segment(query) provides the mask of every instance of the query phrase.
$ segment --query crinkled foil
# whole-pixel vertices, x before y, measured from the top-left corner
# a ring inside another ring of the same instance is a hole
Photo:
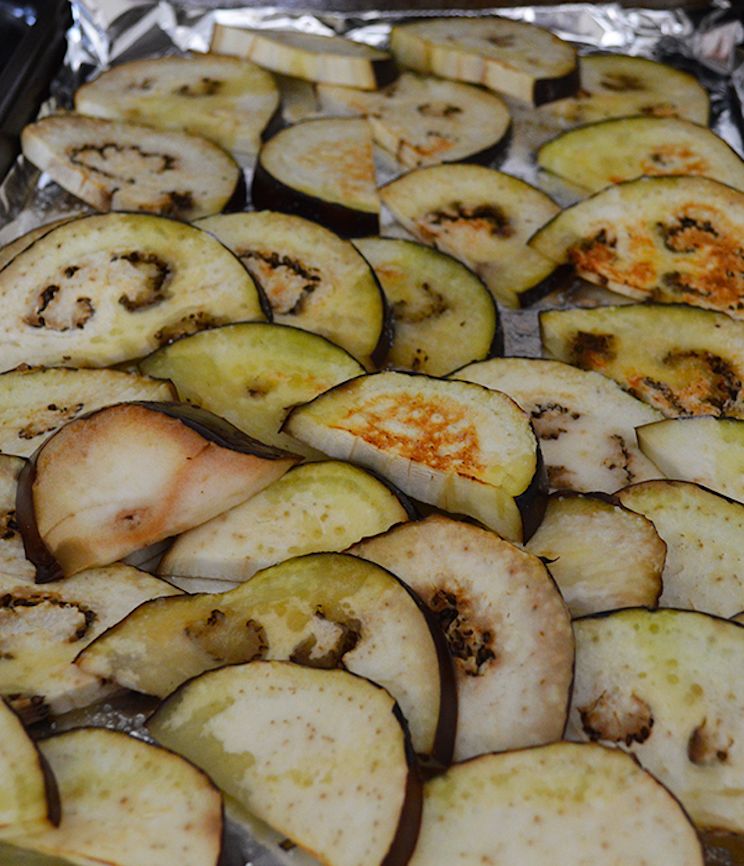
[[[111,64],[156,55],[208,50],[214,23],[257,28],[281,28],[321,34],[342,34],[378,47],[386,44],[391,24],[400,19],[426,16],[498,14],[546,26],[562,38],[578,43],[582,53],[606,50],[645,56],[679,65],[696,75],[712,95],[712,128],[740,153],[744,153],[744,51],[736,46],[744,41],[744,27],[734,4],[721,0],[708,13],[694,17],[681,10],[625,9],[618,5],[565,4],[553,6],[467,11],[462,9],[434,10],[303,13],[275,8],[210,7],[196,3],[141,3],[131,0],[72,0],[74,23],[68,34],[68,52],[40,114],[71,108],[73,91],[83,82]],[[0,187],[0,245],[34,227],[65,215],[90,210],[20,157]],[[559,130],[540,113],[507,99],[514,118],[514,133],[507,152],[495,166],[543,188],[564,206],[572,202],[570,193],[539,175],[534,159],[535,149]],[[312,866],[316,861],[296,849],[288,849],[274,833],[241,815],[231,805],[227,847],[220,866]],[[624,303],[628,300],[577,280],[552,292],[535,307],[524,311],[501,310],[508,354],[540,356],[537,309],[570,304]],[[113,700],[54,722],[51,729],[87,724],[103,725],[147,738],[143,723],[153,702],[131,697]],[[280,77],[285,119],[293,121],[319,112],[312,85]],[[379,152],[377,169],[381,184],[402,171],[388,155]],[[736,863],[724,851],[710,849],[707,863],[724,866]],[[383,214],[383,234],[406,236],[389,215]],[[249,180],[253,165],[244,165]]]

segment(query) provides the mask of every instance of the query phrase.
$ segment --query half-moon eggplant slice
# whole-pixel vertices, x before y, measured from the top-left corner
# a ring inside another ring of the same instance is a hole
[[[728,418],[699,417],[695,418],[668,419],[637,428],[638,443],[642,451],[659,466],[667,477],[696,483],[740,502],[744,502],[744,421]]]
[[[471,361],[479,360],[501,352],[503,343],[497,307],[492,296],[478,277],[455,259],[425,245],[403,239],[385,238],[364,238],[353,243],[372,266],[392,308],[394,321],[393,343],[386,359],[388,366],[440,376]]]
[[[337,36],[329,36],[293,31],[271,30],[254,30],[217,24],[213,31],[211,50],[218,53],[244,57],[267,69],[289,76],[315,82],[322,82],[367,90],[374,90],[390,82],[398,73],[390,54],[365,44]]]
[[[530,247],[559,265],[572,265],[578,275],[592,282],[635,299],[667,303],[683,303],[724,312],[735,318],[744,318],[744,253],[739,240],[744,230],[744,193],[705,177],[680,176],[676,177],[644,177],[610,187],[566,209],[540,229],[529,241]]]
[[[261,211],[212,217],[200,222],[199,227],[211,233],[238,257],[265,294],[271,307],[273,322],[290,325],[322,335],[343,348],[368,367],[383,361],[391,340],[383,295],[372,270],[351,244],[321,226],[300,217],[269,211]]]
[[[174,387],[169,383],[126,372],[110,370],[55,368],[36,368],[10,371],[0,375],[0,452],[25,457],[31,456],[41,443],[65,424],[85,414],[115,403],[137,400],[168,401],[176,396]]]
[[[403,65],[425,73],[484,85],[535,105],[570,96],[579,89],[579,74],[576,48],[549,31],[531,24],[498,17],[479,18],[459,17],[425,20],[394,26],[391,33],[391,48],[397,60]]]
[[[545,560],[573,616],[635,606],[655,607],[662,591],[662,576],[667,548],[651,521],[641,515],[599,497],[567,493],[551,495],[542,523],[525,548]]]
[[[663,575],[663,592],[658,603],[663,607],[675,607],[701,611],[726,618],[744,610],[744,550],[740,541],[744,536],[744,505],[716,494],[696,484],[681,481],[657,480],[633,485],[618,492],[615,497],[624,506],[650,519],[668,548]]]
[[[345,671],[315,670],[284,662],[258,661],[207,673],[183,686],[161,706],[147,725],[156,739],[206,769],[221,789],[243,807],[329,866],[404,866],[410,858],[419,831],[422,793],[417,770],[411,766],[410,748],[399,708],[386,691]]]
[[[702,125],[708,125],[710,117],[710,97],[706,90],[693,75],[665,64],[642,57],[617,54],[596,54],[580,58],[579,63],[581,86],[576,95],[547,105],[543,110],[569,125],[593,122],[615,117],[638,115],[656,117],[680,117]]]
[[[37,566],[37,582],[48,582],[95,566],[109,564],[133,552],[202,523],[245,500],[284,474],[300,458],[253,440],[226,421],[200,408],[176,403],[136,402],[107,407],[70,423],[45,442],[21,474],[18,487],[16,517],[28,558]]]
[[[744,324],[721,313],[680,305],[639,304],[581,309],[551,310],[540,314],[541,337],[546,355],[583,368],[595,370],[614,380],[633,395],[670,417],[689,415],[716,415],[744,417]],[[654,460],[646,450],[642,449],[648,458]],[[657,464],[664,473],[664,465]]]
[[[27,724],[89,705],[110,695],[119,688],[111,681],[83,671],[72,663],[79,652],[93,640],[145,601],[163,596],[180,595],[180,591],[167,583],[129,566],[118,563],[102,568],[88,570],[63,581],[40,586],[0,574],[0,696],[4,697]]]
[[[255,155],[260,145],[260,135],[279,105],[279,92],[271,74],[246,60],[214,54],[199,54],[189,57],[172,56],[134,61],[115,66],[79,88],[75,94],[75,109],[83,114],[105,118],[145,123],[163,129],[175,129],[201,135],[217,143],[230,152]]]
[[[510,307],[527,306],[550,289],[549,278],[555,270],[554,262],[525,245],[532,234],[560,211],[559,207],[545,193],[510,175],[480,166],[463,164],[437,166],[414,170],[381,188],[379,197],[399,222],[418,239],[457,258],[480,276],[497,299]]]
[[[639,449],[635,439],[635,427],[661,419],[660,413],[626,393],[614,382],[595,372],[581,370],[560,362],[527,358],[498,358],[470,365],[451,374],[450,378],[468,381],[508,394],[530,415],[541,449],[551,488],[586,492],[595,491],[612,492],[631,482],[661,477],[659,471]]]
[[[573,672],[573,639],[569,613],[543,562],[481,527],[434,515],[422,521],[405,524],[352,547],[349,552],[384,566],[404,580],[431,610],[444,631],[454,662],[458,696],[458,713],[455,760],[462,760],[487,752],[541,744],[562,738],[565,724]]]
[[[63,811],[59,827],[23,836],[13,842],[19,846],[76,864],[105,864],[109,866],[163,866],[167,863],[182,866],[217,866],[221,851],[223,823],[221,795],[207,775],[176,754],[121,732],[99,728],[80,728],[53,736],[40,742],[39,746],[58,781]]]
[[[59,219],[37,227],[26,232],[0,248],[0,271],[19,254],[29,247],[37,240],[52,230],[77,217],[78,213],[64,218]]]
[[[538,442],[527,415],[506,395],[470,383],[449,381],[415,374],[387,372],[355,378],[336,387],[290,412],[284,428],[292,435],[332,457],[351,461],[375,470],[409,496],[452,512],[472,516],[509,539],[519,542],[530,536],[540,521],[544,508],[545,477]]]
[[[488,755],[450,768],[446,773],[424,784],[424,806],[420,836],[410,866],[476,866],[498,862],[499,866],[535,866],[601,863],[613,866],[703,866],[703,848],[690,820],[673,796],[628,756],[599,746],[560,743],[497,755]]]
[[[350,464],[327,460],[297,467],[241,505],[179,536],[161,561],[157,573],[168,578],[185,576],[244,582],[259,570],[298,555],[326,551],[341,551],[363,538],[384,532],[393,525],[410,519],[405,506],[391,488],[369,473]],[[207,586],[204,591],[221,591]]]
[[[575,620],[576,671],[568,733],[568,739],[595,740],[626,749],[677,796],[699,829],[744,832],[744,789],[741,784],[744,763],[744,626],[705,614],[689,611],[632,609]]]
[[[155,377],[171,380],[176,386],[180,399],[200,406],[226,419],[249,435],[274,447],[284,448],[308,457],[318,457],[320,453],[279,431],[290,407],[307,401],[335,385],[364,373],[364,368],[346,352],[322,337],[296,328],[265,323],[240,323],[202,332],[175,342],[140,362],[139,368]]]
[[[305,217],[328,227],[346,238],[378,233],[380,205],[377,192],[371,133],[367,120],[354,118],[320,118],[300,122],[279,131],[261,149],[254,173],[251,194],[255,209],[275,210]]]
[[[24,364],[106,366],[143,356],[179,336],[214,325],[243,320],[264,320],[260,293],[239,261],[209,234],[174,220],[151,215],[110,213],[73,220],[44,235],[12,260],[0,273],[0,293],[4,314],[0,330],[0,371]]]
[[[198,594],[144,605],[83,652],[77,661],[85,672],[145,693],[164,697],[187,680],[207,670],[254,659],[282,659],[317,668],[342,668],[369,678],[388,689],[400,705],[409,725],[415,750],[445,765],[451,760],[457,713],[454,677],[443,634],[416,597],[396,577],[373,563],[334,553],[321,553],[292,559],[260,572],[236,589],[223,594]]]
[[[148,126],[89,117],[69,113],[46,117],[24,128],[21,139],[24,156],[65,189],[99,211],[132,211],[147,212],[189,220],[220,212],[236,195],[239,186],[244,184],[241,170],[229,154],[204,137],[176,131],[161,131]]]
[[[596,122],[565,132],[542,146],[538,152],[539,166],[587,192],[595,193],[612,184],[616,184],[643,176],[680,175],[705,176],[740,190],[744,189],[744,161],[729,145],[706,127],[678,118],[644,117],[627,117]]]
[[[323,110],[332,113],[349,113],[367,116],[376,143],[390,152],[401,165],[413,168],[445,162],[469,161],[487,164],[493,161],[504,147],[511,125],[509,109],[497,95],[464,83],[405,73],[398,80],[379,93],[369,93],[347,87],[321,85],[317,91]]]

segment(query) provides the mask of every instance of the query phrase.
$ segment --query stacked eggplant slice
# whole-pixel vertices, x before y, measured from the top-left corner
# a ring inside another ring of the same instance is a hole
[[[333,35],[216,26],[210,53],[121,63],[79,88],[73,112],[42,119],[24,132],[24,152],[49,176],[102,214],[74,215],[31,231],[0,250],[0,732],[0,863],[218,866],[225,845],[223,812],[252,832],[259,825],[277,862],[294,846],[304,862],[335,866],[579,866],[703,866],[703,834],[724,833],[735,848],[744,836],[744,337],[744,162],[708,129],[709,96],[691,75],[642,58],[589,55],[540,28],[498,17],[461,17],[404,22],[391,28],[390,51]],[[580,202],[562,209],[544,190],[495,167],[528,111],[542,129],[562,132],[536,152],[538,184],[562,182]],[[152,711],[142,739],[99,727],[101,704],[133,697]],[[539,323],[543,358],[499,357],[529,319]],[[314,94],[312,118],[279,102],[293,88]],[[578,294],[560,283],[571,276],[587,282]],[[590,298],[587,306],[566,308],[565,297]],[[239,167],[254,164],[250,193]]]

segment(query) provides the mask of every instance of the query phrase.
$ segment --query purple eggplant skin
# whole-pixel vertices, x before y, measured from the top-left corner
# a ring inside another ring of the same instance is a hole
[[[499,164],[506,158],[513,139],[513,124],[511,120],[506,130],[500,139],[482,150],[455,161],[465,163],[478,164],[487,167],[494,167]]]
[[[22,539],[26,558],[36,567],[35,582],[41,584],[52,582],[63,578],[65,573],[41,537],[36,520],[33,499],[33,488],[36,476],[36,461],[43,444],[31,458],[30,458],[19,475],[15,503],[16,521]]]
[[[529,485],[524,491],[514,498],[522,519],[523,533],[523,542],[527,542],[535,532],[542,522],[547,507],[548,497],[548,479],[537,435],[532,424],[530,424],[536,441],[536,465],[535,472]]]
[[[580,72],[578,62],[572,70],[563,76],[536,80],[533,89],[533,102],[536,107],[563,98],[574,96],[580,88]]]
[[[257,210],[272,210],[307,218],[328,228],[345,238],[359,237],[378,234],[379,230],[378,214],[356,210],[334,202],[328,202],[287,186],[264,169],[259,160],[254,171],[251,193],[253,207]]]
[[[244,211],[248,203],[248,190],[244,172],[241,167],[235,187],[231,196],[223,208],[223,213],[232,213]]]

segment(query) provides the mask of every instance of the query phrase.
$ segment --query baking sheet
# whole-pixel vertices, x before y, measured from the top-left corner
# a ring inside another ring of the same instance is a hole
[[[72,0],[74,24],[68,33],[66,59],[52,86],[52,96],[42,108],[41,115],[72,107],[72,95],[79,84],[110,64],[162,54],[207,50],[215,23],[247,27],[295,29],[318,34],[342,34],[373,45],[385,45],[392,24],[399,19],[443,14],[442,10],[374,11],[349,15],[339,12],[305,14],[274,8],[217,8],[167,2],[139,3],[128,0]],[[625,9],[616,4],[598,5],[566,4],[556,6],[479,10],[473,14],[499,14],[548,27],[558,35],[577,43],[582,53],[604,50],[640,55],[668,62],[694,73],[709,90],[712,101],[712,128],[740,153],[744,153],[744,126],[741,107],[744,102],[744,54],[736,45],[744,40],[744,28],[734,8],[724,1],[696,20],[682,10]],[[20,157],[0,187],[0,245],[34,227],[70,213],[83,213],[89,209]],[[572,202],[571,192],[538,172],[533,155],[537,147],[560,129],[543,114],[507,98],[514,120],[514,132],[505,156],[494,166],[543,188],[563,205]],[[570,304],[627,303],[626,299],[578,280],[556,289],[535,307],[524,311],[501,310],[506,340],[506,354],[540,355],[537,310]],[[297,850],[283,850],[280,837],[243,816],[230,823],[223,866],[306,866],[316,861]],[[53,730],[86,724],[103,725],[147,737],[142,725],[153,702],[130,697],[78,712],[50,725]],[[287,120],[296,120],[319,111],[311,84],[280,78]],[[377,155],[378,178],[382,184],[403,171],[381,150]],[[744,862],[721,848],[710,848],[708,863],[722,866]],[[406,236],[387,214],[383,214],[383,234]],[[252,165],[249,159],[244,166],[249,181]],[[468,14],[463,10],[452,9],[450,14]]]

